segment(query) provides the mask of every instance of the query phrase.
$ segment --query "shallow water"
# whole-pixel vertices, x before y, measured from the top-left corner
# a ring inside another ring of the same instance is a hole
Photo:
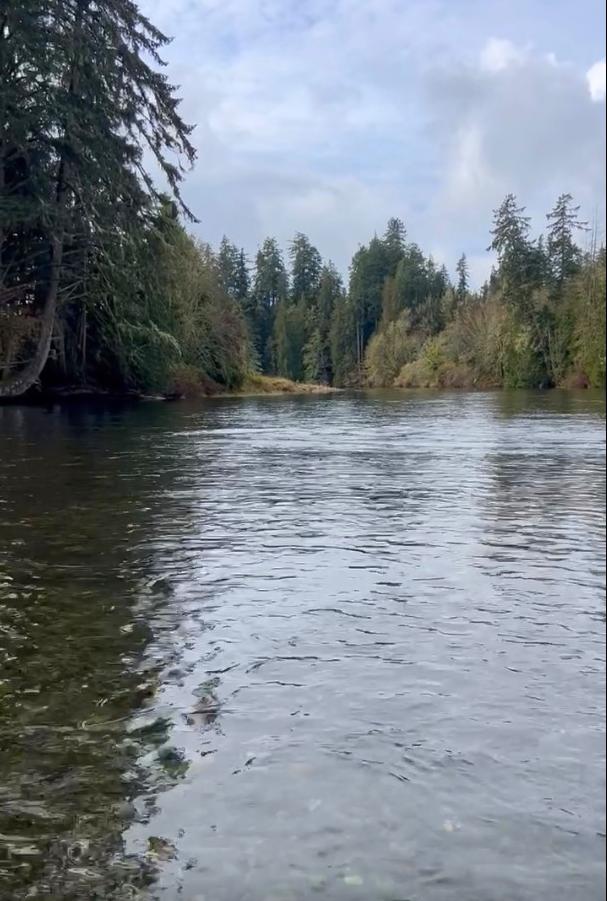
[[[380,392],[337,396],[217,400],[196,404],[144,404],[130,408],[0,409],[0,898],[181,899],[188,901],[283,901],[312,898],[394,901],[596,901],[604,896],[605,808],[605,399],[590,393],[443,394]]]

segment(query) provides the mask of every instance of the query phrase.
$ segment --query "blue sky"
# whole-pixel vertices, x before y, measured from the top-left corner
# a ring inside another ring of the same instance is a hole
[[[452,270],[462,250],[468,254],[475,283],[487,275],[492,259],[486,251],[492,210],[510,190],[526,205],[538,229],[560,191],[570,191],[582,205],[584,215],[605,230],[605,4],[591,0],[308,0],[140,0],[143,11],[174,40],[165,54],[171,80],[179,85],[184,118],[196,124],[197,165],[187,179],[183,195],[201,222],[194,228],[202,239],[216,245],[224,232],[252,255],[266,235],[276,236],[283,246],[301,229],[346,274],[351,254],[394,214],[405,220],[410,237]]]

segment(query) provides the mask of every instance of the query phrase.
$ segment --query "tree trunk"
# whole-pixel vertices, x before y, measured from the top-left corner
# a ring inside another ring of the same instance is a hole
[[[61,269],[63,249],[63,240],[57,236],[52,242],[52,266],[50,279],[43,311],[41,317],[41,329],[35,355],[23,369],[15,373],[7,380],[0,381],[0,399],[19,396],[29,389],[38,379],[47,361],[50,350],[54,326]]]
[[[87,308],[84,304],[81,325],[81,363],[82,379],[86,382],[87,352]]]
[[[9,334],[5,354],[5,358],[2,363],[3,367],[2,374],[0,377],[0,384],[3,379],[7,379],[10,375],[10,370],[12,362],[14,350],[14,342],[15,344],[14,335]]]
[[[0,399],[20,396],[30,388],[38,379],[48,359],[53,335],[62,269],[65,229],[65,218],[67,191],[68,165],[65,154],[62,154],[58,162],[55,202],[57,214],[57,220],[54,232],[50,237],[51,259],[51,271],[42,313],[40,318],[41,328],[34,357],[20,370],[6,380],[0,380]],[[84,14],[91,0],[78,0],[72,35],[72,57],[68,75],[67,91],[69,95],[74,96],[77,90],[78,74],[78,52]],[[64,125],[64,138],[68,143],[70,131],[68,118]]]

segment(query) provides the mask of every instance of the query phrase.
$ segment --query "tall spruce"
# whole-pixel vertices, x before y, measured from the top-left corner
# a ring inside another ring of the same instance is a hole
[[[530,219],[525,213],[525,207],[519,207],[515,196],[509,193],[498,209],[494,211],[493,227],[491,231],[492,239],[490,248],[497,253],[499,265],[499,275],[504,295],[513,305],[523,309],[527,306],[529,292],[532,287],[533,261],[532,246],[529,239]]]
[[[250,289],[250,281],[248,264],[246,255],[243,249],[238,249],[225,235],[221,240],[217,257],[217,262],[222,286],[225,292],[245,308]]]
[[[578,231],[588,231],[588,223],[578,219],[579,205],[574,205],[572,196],[568,193],[564,193],[559,196],[553,209],[546,217],[548,221],[547,250],[548,260],[552,277],[558,289],[562,290],[564,281],[578,272],[581,262],[581,252],[575,242],[574,233]]]
[[[457,278],[456,291],[456,296],[457,302],[461,304],[466,300],[469,290],[469,269],[466,254],[463,252],[458,261],[456,267]]]
[[[387,252],[388,262],[388,275],[394,276],[399,262],[405,254],[406,244],[406,229],[402,220],[396,217],[393,217],[388,220],[383,240]]]
[[[327,263],[321,270],[317,302],[317,308],[312,329],[304,351],[304,374],[307,379],[325,384],[332,384],[334,379],[334,365],[331,348],[331,328],[335,309],[343,297],[343,284],[340,276],[333,263]]]
[[[217,259],[221,283],[224,291],[232,297],[237,297],[237,288],[239,257],[239,252],[237,247],[224,235],[220,243]]]
[[[314,304],[318,293],[321,275],[322,261],[320,253],[311,243],[307,236],[302,233],[297,233],[294,238],[289,248],[289,255],[291,263],[291,298],[296,303],[302,301],[308,308]]]
[[[244,304],[249,295],[250,289],[250,279],[248,259],[243,248],[238,253],[234,283],[234,295],[237,300]]]
[[[355,321],[355,356],[360,377],[362,380],[364,351],[382,316],[382,295],[385,279],[389,276],[391,261],[384,241],[375,236],[368,245],[360,248],[355,254],[351,263],[349,293]]]
[[[395,277],[396,307],[398,313],[408,310],[412,327],[416,329],[422,327],[424,316],[423,306],[430,293],[427,262],[420,248],[414,243],[410,243],[398,265]]]
[[[255,271],[252,292],[248,308],[251,331],[262,370],[270,373],[274,368],[275,356],[272,340],[275,316],[278,304],[286,300],[288,296],[288,278],[282,254],[277,242],[274,238],[266,238],[256,256]]]
[[[130,229],[149,217],[156,190],[143,162],[146,151],[154,157],[178,203],[188,213],[180,199],[181,167],[173,161],[177,156],[191,163],[196,155],[189,138],[191,130],[180,118],[174,89],[160,69],[160,52],[169,40],[141,14],[133,0],[108,0],[102,4],[87,0],[4,0],[0,16],[0,81],[2,85],[2,142],[0,146],[0,295],[6,316],[35,317],[35,326],[22,352],[17,352],[0,381],[0,397],[20,395],[37,380],[48,359],[61,298],[81,280],[91,254],[103,253],[108,244],[128,241]],[[125,225],[117,237],[116,221]]]

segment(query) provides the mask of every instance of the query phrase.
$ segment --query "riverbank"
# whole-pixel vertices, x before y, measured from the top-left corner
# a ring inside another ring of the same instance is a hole
[[[257,374],[249,374],[239,387],[227,388],[209,380],[183,381],[175,385],[173,390],[166,394],[160,396],[159,399],[170,400],[193,399],[198,398],[268,396],[275,395],[315,395],[336,393],[343,389],[316,383],[297,382],[283,377]],[[141,399],[153,399],[148,396]]]
[[[282,377],[253,374],[246,378],[239,388],[227,389],[215,382],[199,380],[173,386],[170,391],[161,393],[146,393],[134,390],[118,392],[104,390],[95,386],[63,386],[36,388],[19,397],[0,399],[0,404],[13,405],[43,405],[51,403],[75,403],[80,401],[123,402],[176,401],[186,399],[224,397],[237,397],[283,395],[315,395],[336,393],[342,389],[320,384],[297,382]]]

